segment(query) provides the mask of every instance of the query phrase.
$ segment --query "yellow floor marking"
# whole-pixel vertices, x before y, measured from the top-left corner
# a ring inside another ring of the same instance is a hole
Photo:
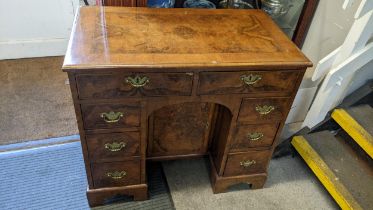
[[[332,118],[351,136],[368,155],[372,158],[373,158],[373,137],[351,116],[343,109],[335,109],[332,114]]]
[[[358,203],[345,187],[339,180],[327,165],[321,158],[317,153],[308,143],[306,139],[302,136],[294,136],[292,142],[292,144],[318,178],[334,199],[342,209],[354,209],[352,210],[362,209]]]

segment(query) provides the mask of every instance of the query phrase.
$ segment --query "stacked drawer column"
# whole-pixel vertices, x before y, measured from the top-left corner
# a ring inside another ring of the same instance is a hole
[[[146,102],[135,98],[117,99],[111,96],[97,96],[93,91],[91,95],[84,91],[90,88],[103,85],[95,83],[92,79],[88,84],[84,81],[88,77],[92,78],[94,75],[84,75],[69,73],[69,79],[73,97],[81,139],[89,186],[87,190],[87,195],[90,206],[96,206],[104,203],[113,196],[120,195],[132,196],[134,200],[143,200],[147,199],[147,188],[145,172],[145,163],[146,159],[145,152],[147,123]]]
[[[253,188],[262,188],[267,178],[267,170],[278,135],[279,135],[295,95],[303,74],[303,71],[285,70],[277,70],[275,71],[247,71],[225,72],[204,72],[200,73],[199,89],[199,95],[225,95],[230,94],[231,100],[240,99],[238,104],[230,108],[233,118],[226,141],[221,141],[220,133],[215,134],[214,140],[211,153],[212,163],[213,166],[211,175],[213,190],[216,193],[224,192],[229,186],[243,182],[250,183]],[[227,126],[223,126],[227,130]]]
[[[69,73],[70,80],[81,138],[89,185],[87,195],[91,206],[99,205],[116,195],[124,195],[133,196],[134,200],[143,200],[147,198],[146,170],[146,148],[148,136],[148,118],[147,97],[175,95],[191,95],[193,74],[181,73],[128,73],[124,70],[112,73],[78,74]]]

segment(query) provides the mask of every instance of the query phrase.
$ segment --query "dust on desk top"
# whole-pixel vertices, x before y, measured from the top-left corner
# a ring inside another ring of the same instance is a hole
[[[217,10],[195,9],[160,9],[138,8],[108,7],[81,7],[75,21],[72,34],[63,68],[108,67],[121,66],[125,67],[148,66],[168,67],[193,66],[227,66],[274,63],[309,66],[310,62],[281,31],[265,13],[259,10]]]

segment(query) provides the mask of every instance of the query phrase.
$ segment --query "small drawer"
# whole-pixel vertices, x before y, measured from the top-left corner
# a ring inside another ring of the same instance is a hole
[[[238,127],[235,137],[231,145],[231,147],[230,151],[233,152],[246,151],[250,148],[257,147],[269,147],[272,145],[276,135],[278,128],[279,124],[277,123],[275,124],[262,124],[246,125],[242,125]]]
[[[118,161],[123,160],[131,156],[139,156],[140,144],[140,132],[124,132],[122,133],[100,134],[90,135],[86,135],[86,139],[88,147],[88,151],[91,162],[105,162]]]
[[[258,173],[262,173],[266,172],[267,165],[270,159],[271,155],[271,154],[270,150],[267,150],[263,151],[254,151],[246,153],[233,154],[229,154],[228,157],[224,173],[224,176],[230,176],[245,175]]]
[[[246,98],[242,101],[239,114],[238,121],[244,123],[270,123],[283,120],[288,110],[288,106],[289,98],[265,98],[261,99],[253,98]]]
[[[102,99],[119,98],[147,96],[165,96],[172,95],[177,96],[179,95],[186,96],[191,94],[193,78],[193,73],[137,73],[135,74],[123,74],[79,75],[76,76],[77,86],[80,99]]]
[[[84,127],[86,129],[105,129],[127,127],[135,127],[140,126],[140,121],[141,109],[139,103],[127,103],[125,104],[111,104],[89,105],[81,105]]]
[[[260,93],[272,93],[276,96],[286,96],[291,94],[295,87],[295,83],[299,75],[299,71],[240,71],[236,72],[204,72],[200,73],[199,80],[199,84],[198,93],[202,95],[211,94],[209,95],[218,94],[237,94]]]
[[[95,188],[106,187],[122,186],[140,184],[140,159],[133,159],[135,160],[110,163],[91,164],[92,170],[92,175]]]

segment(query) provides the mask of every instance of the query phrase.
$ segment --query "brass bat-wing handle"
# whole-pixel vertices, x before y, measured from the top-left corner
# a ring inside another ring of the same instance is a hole
[[[136,88],[138,88],[142,87],[146,85],[150,82],[150,79],[146,76],[142,76],[142,77],[138,75],[134,76],[136,77],[132,77],[130,76],[125,79],[125,82]]]
[[[261,139],[264,135],[263,133],[258,132],[254,132],[252,133],[248,133],[247,136],[250,141],[257,141]]]
[[[249,167],[257,163],[256,162],[255,160],[245,160],[240,162],[240,166],[244,167],[245,168]]]
[[[108,112],[105,112],[100,114],[100,117],[103,118],[104,121],[108,123],[115,123],[119,121],[124,115],[122,112],[117,112],[112,111]]]
[[[107,176],[113,178],[111,179],[115,179],[115,180],[124,178],[127,174],[127,172],[125,171],[116,171],[112,172],[107,172],[106,174]]]
[[[115,152],[120,151],[124,148],[126,147],[126,143],[124,142],[114,142],[110,143],[106,143],[105,145],[105,149],[110,150],[108,151]]]
[[[271,105],[267,105],[259,106],[259,105],[255,107],[255,110],[261,115],[266,115],[270,113],[274,110],[275,110],[275,107]]]

